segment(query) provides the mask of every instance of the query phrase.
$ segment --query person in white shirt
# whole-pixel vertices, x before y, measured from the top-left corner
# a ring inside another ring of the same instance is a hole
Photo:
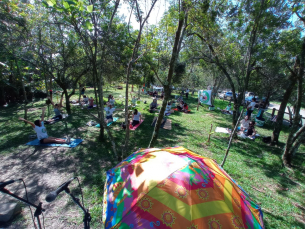
[[[249,116],[246,115],[243,120],[240,121],[241,126],[237,128],[239,129],[238,130],[244,131],[249,128],[249,122],[250,124]]]
[[[37,137],[41,144],[54,143],[61,144],[70,143],[70,139],[68,136],[66,140],[64,139],[52,137],[48,136],[46,129],[44,125],[44,116],[45,108],[42,108],[42,113],[41,120],[37,120],[33,123],[23,118],[19,117],[19,120],[23,121],[31,125],[36,133],[37,135]]]
[[[133,120],[131,125],[134,126],[140,123],[142,116],[141,118],[141,113],[137,111],[139,110],[135,109],[134,110],[132,120]]]
[[[251,115],[255,107],[256,103],[256,99],[254,96],[252,99],[252,102],[248,105],[247,109],[247,113],[246,116],[247,114],[250,120],[251,116]]]
[[[105,112],[106,110],[106,115],[105,122],[107,123],[113,121],[113,113],[116,109],[112,107],[113,106],[109,103],[107,107],[104,108]]]
[[[89,99],[85,94],[83,97],[83,102],[84,104],[88,104]]]

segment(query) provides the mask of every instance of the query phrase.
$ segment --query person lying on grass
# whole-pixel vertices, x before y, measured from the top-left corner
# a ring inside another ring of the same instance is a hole
[[[142,118],[140,111],[139,113],[137,109],[136,110],[135,108],[133,113],[131,126],[133,127],[139,124]]]
[[[225,109],[220,111],[222,111],[222,113],[229,114],[230,114],[231,108],[231,104],[229,103]]]
[[[152,113],[157,107],[157,100],[155,99],[153,99],[153,101],[150,105],[150,107],[149,112]]]
[[[66,140],[59,138],[52,137],[48,136],[46,129],[44,125],[44,118],[45,108],[42,108],[42,113],[41,120],[35,120],[34,123],[31,122],[23,118],[19,117],[19,120],[23,121],[31,125],[36,133],[37,135],[37,137],[41,144],[53,143],[62,144],[68,144],[70,143],[70,139],[68,136]]]
[[[49,101],[52,105],[54,110],[55,116],[52,118],[46,121],[51,122],[59,119],[60,121],[63,118],[61,112],[60,108],[62,107],[63,94],[62,93],[61,99],[59,104],[55,103],[57,104],[54,104],[50,97],[46,97],[50,100]]]
[[[114,107],[110,104],[112,103],[108,103],[107,107],[104,108],[105,112],[106,110],[106,115],[105,122],[108,123],[113,121],[113,115],[114,111],[118,110],[122,110],[123,109],[119,109],[113,108]]]

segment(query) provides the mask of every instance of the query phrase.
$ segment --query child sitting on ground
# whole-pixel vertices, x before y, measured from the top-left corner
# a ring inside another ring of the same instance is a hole
[[[220,111],[222,111],[222,113],[228,114],[232,113],[230,112],[231,110],[231,104],[229,103],[225,109]]]

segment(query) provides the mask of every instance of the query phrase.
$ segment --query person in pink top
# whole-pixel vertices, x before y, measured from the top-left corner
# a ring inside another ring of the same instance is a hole
[[[94,101],[93,97],[90,97],[89,102],[88,108],[93,108],[94,102]]]

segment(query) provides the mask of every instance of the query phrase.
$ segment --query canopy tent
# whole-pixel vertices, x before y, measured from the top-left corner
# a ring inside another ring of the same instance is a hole
[[[154,148],[150,149],[142,149],[134,153],[115,167],[107,172],[107,179],[105,186],[103,212],[103,222],[106,229],[111,228],[188,228],[194,229],[207,228],[264,228],[263,221],[263,215],[258,205],[254,203],[243,189],[213,160],[194,153],[182,147],[174,147],[161,149]]]

